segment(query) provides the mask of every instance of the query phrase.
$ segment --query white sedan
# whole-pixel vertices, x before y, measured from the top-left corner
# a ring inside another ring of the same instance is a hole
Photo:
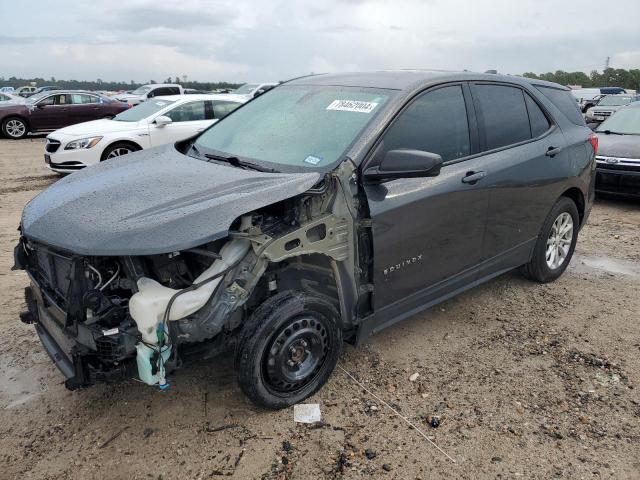
[[[45,158],[48,168],[59,173],[68,173],[100,162],[107,159],[127,154],[139,150],[183,140],[202,131],[248,100],[232,95],[206,95],[179,95],[156,98],[143,103],[119,114],[112,119],[103,119],[77,124],[57,130],[47,136],[45,148]]]

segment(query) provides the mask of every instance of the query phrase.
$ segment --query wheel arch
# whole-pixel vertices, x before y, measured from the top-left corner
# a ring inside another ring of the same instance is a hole
[[[580,222],[581,227],[582,226],[585,218],[585,209],[586,207],[584,194],[579,188],[575,187],[571,187],[562,193],[561,197],[566,197],[572,200],[575,204],[578,210]]]
[[[10,113],[0,119],[0,126],[5,124],[4,123],[8,120],[13,118],[17,118],[25,122],[30,132],[32,131],[31,125],[28,118],[25,117],[25,116],[18,113]]]
[[[134,141],[127,138],[120,138],[122,139],[112,140],[104,147],[100,156],[100,161],[105,160],[105,152],[111,147],[117,144],[126,144],[134,147],[138,151],[144,148],[138,143]]]
[[[256,288],[252,294],[256,297],[254,301],[261,302],[264,296],[276,292],[291,290],[296,290],[319,295],[332,302],[341,315],[337,320],[343,331],[349,331],[354,325],[354,317],[353,312],[358,299],[350,287],[352,283],[347,272],[338,261],[325,254],[319,253],[311,253],[292,257],[276,262],[270,262],[261,279],[264,288]]]

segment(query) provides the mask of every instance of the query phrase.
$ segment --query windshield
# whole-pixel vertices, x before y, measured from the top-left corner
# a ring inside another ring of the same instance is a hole
[[[173,101],[156,99],[158,100],[149,100],[122,112],[115,116],[114,120],[118,121],[133,122],[137,122],[146,118],[161,110],[175,102]]]
[[[632,98],[629,96],[606,96],[599,101],[598,106],[618,106],[625,105],[631,102]]]
[[[252,93],[259,85],[260,84],[244,84],[231,92],[231,93],[236,94],[244,95]]]
[[[149,92],[152,88],[149,86],[141,86],[132,92],[132,94],[137,95],[143,95]]]
[[[370,121],[377,116],[394,91],[367,88],[328,86],[282,86],[261,96],[235,111],[201,135],[194,143],[198,149],[204,151],[208,149],[229,156],[249,159],[254,162],[266,162],[278,170],[298,170],[308,168],[324,169],[338,160]]]
[[[600,125],[596,131],[601,132],[609,131],[613,133],[629,134],[634,135],[640,135],[640,108],[635,107],[631,108],[628,107],[620,110]]]

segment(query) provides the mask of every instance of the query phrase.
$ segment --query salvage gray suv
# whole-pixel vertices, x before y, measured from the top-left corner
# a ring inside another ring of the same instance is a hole
[[[246,104],[195,138],[177,144],[139,152],[74,173],[45,190],[25,207],[14,263],[32,279],[22,320],[34,325],[48,353],[67,378],[68,389],[133,377],[164,389],[176,368],[233,349],[239,384],[249,398],[263,407],[281,408],[301,401],[321,388],[336,365],[343,340],[357,344],[373,334],[454,295],[517,267],[529,278],[539,282],[555,281],[566,269],[593,202],[596,138],[586,126],[568,89],[555,84],[509,76],[419,71],[382,72],[311,76],[287,82]]]

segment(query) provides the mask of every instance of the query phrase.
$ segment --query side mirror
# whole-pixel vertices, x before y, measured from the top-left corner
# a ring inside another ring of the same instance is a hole
[[[158,127],[162,127],[166,125],[170,124],[174,121],[169,117],[164,115],[161,115],[156,118],[153,123]]]
[[[378,180],[404,178],[431,177],[439,175],[443,162],[443,158],[439,155],[434,153],[417,150],[405,150],[400,149],[388,151],[385,155],[382,161],[379,165],[367,168],[364,173],[365,178],[369,180]]]

